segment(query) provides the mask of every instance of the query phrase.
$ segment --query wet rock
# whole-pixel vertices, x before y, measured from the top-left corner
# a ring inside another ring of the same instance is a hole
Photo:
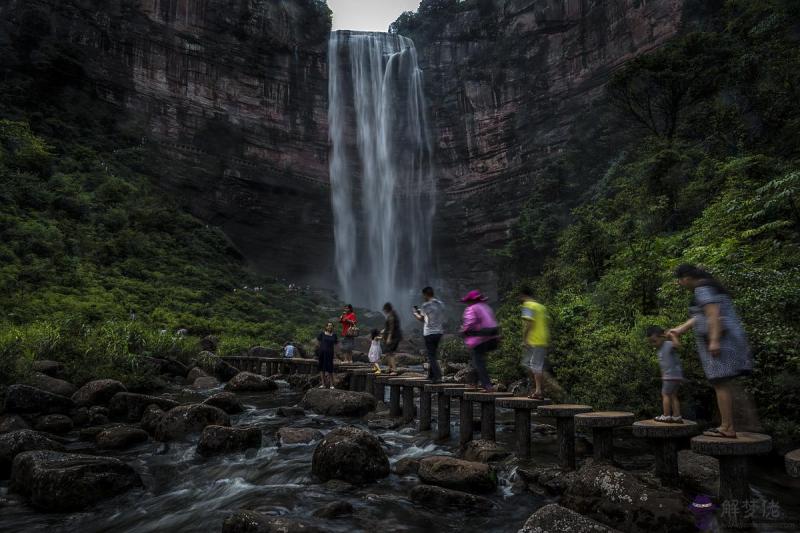
[[[305,416],[305,411],[303,408],[296,406],[292,407],[282,407],[278,408],[276,412],[277,416],[286,417],[292,417]]]
[[[73,401],[69,398],[44,391],[27,385],[16,384],[9,387],[6,392],[5,405],[5,413],[30,413],[53,414],[68,414],[75,405]]]
[[[566,508],[556,504],[551,504],[543,507],[530,516],[518,533],[619,533],[618,531],[603,524],[590,519]]]
[[[486,440],[473,440],[468,443],[461,453],[461,458],[467,461],[472,461],[486,463],[498,461],[502,460],[510,456],[512,453],[504,449],[495,442]]]
[[[80,440],[85,441],[92,442],[96,441],[97,435],[107,429],[120,426],[123,424],[112,424],[110,423],[108,424],[92,426],[87,427],[80,430],[79,435]]]
[[[349,502],[343,501],[336,502],[333,502],[313,512],[313,516],[325,519],[334,519],[354,514],[354,508]]]
[[[332,479],[336,479],[358,484],[369,482],[389,476],[390,468],[388,458],[379,440],[369,432],[352,426],[347,426],[331,431],[317,446],[312,457],[312,473],[324,482]]]
[[[423,482],[452,489],[478,493],[485,493],[494,491],[497,486],[497,480],[493,469],[486,464],[462,460],[447,456],[431,456],[421,459],[418,475]]]
[[[323,531],[312,524],[299,520],[290,519],[285,517],[278,517],[265,515],[254,511],[239,511],[226,519],[223,524],[222,533],[322,533]]]
[[[103,379],[89,382],[79,389],[72,397],[73,402],[79,406],[106,405],[118,392],[127,392],[126,388],[121,382],[110,379]]]
[[[87,414],[89,423],[93,425],[101,425],[108,424],[109,420],[110,410],[102,406],[93,406],[87,410]]]
[[[119,392],[112,397],[109,403],[109,410],[112,415],[125,418],[130,422],[138,422],[142,417],[146,408],[150,405],[156,405],[163,410],[169,410],[179,405],[177,401],[148,395],[125,392]]]
[[[220,392],[206,399],[203,403],[209,405],[219,408],[228,414],[238,414],[244,412],[244,407],[236,395],[230,392]]]
[[[151,435],[155,434],[158,424],[162,419],[166,413],[159,407],[151,404],[145,408],[140,423],[141,428]]]
[[[682,484],[686,490],[711,496],[717,496],[719,493],[719,461],[714,457],[698,454],[689,450],[682,450],[678,452],[678,460],[679,476]]]
[[[82,407],[71,410],[69,415],[73,422],[74,426],[78,427],[82,427],[91,424],[89,413],[89,409],[85,407]]]
[[[250,372],[240,372],[235,376],[226,384],[225,389],[231,391],[239,392],[252,391],[272,391],[278,388],[277,384],[272,379]]]
[[[4,415],[0,417],[0,434],[6,433],[18,430],[30,429],[29,424],[24,419],[17,415]]]
[[[58,378],[64,374],[64,365],[60,362],[49,360],[37,360],[32,362],[32,371],[40,373],[56,378]]]
[[[370,418],[367,423],[369,429],[374,430],[391,430],[396,429],[403,425],[403,422],[401,418],[396,418],[388,417],[388,411],[386,416],[382,416]]]
[[[76,392],[77,388],[72,384],[64,380],[47,375],[43,373],[34,373],[27,381],[28,384],[41,390],[62,396],[69,397]]]
[[[138,474],[129,466],[118,459],[47,451],[30,451],[18,454],[13,463],[10,489],[27,497],[33,506],[46,512],[65,512],[82,510],[99,501],[125,492],[142,484]]]
[[[214,377],[200,377],[193,382],[192,387],[197,390],[207,390],[219,387],[221,384],[219,380]]]
[[[203,377],[211,377],[202,368],[198,367],[193,367],[187,375],[186,379],[187,383],[192,384],[194,383],[196,379]]]
[[[105,429],[96,435],[95,441],[99,449],[125,449],[147,441],[149,437],[148,433],[142,429],[129,426],[118,426]]]
[[[329,416],[360,417],[375,409],[376,401],[372,395],[364,392],[357,392],[334,389],[310,389],[305,395],[301,403],[304,408],[310,409],[316,413]]]
[[[192,404],[175,407],[164,414],[156,424],[154,439],[161,441],[165,441],[182,439],[192,433],[199,432],[209,425],[230,426],[229,416],[219,408],[204,404]]]
[[[279,443],[283,445],[308,444],[312,442],[323,438],[323,434],[318,430],[311,428],[295,428],[283,427],[278,430]]]
[[[454,379],[455,383],[471,384],[475,384],[478,382],[477,373],[472,367],[466,367],[455,374]]]
[[[228,363],[221,359],[217,358],[213,366],[213,374],[222,382],[227,382],[239,373],[239,370],[234,367]]]
[[[410,493],[410,499],[416,503],[437,510],[444,510],[448,508],[455,508],[464,509],[477,512],[482,512],[490,510],[495,506],[492,501],[484,497],[461,491],[435,486],[427,485],[420,485],[413,488]]]
[[[526,484],[529,491],[544,496],[557,496],[563,494],[575,478],[575,472],[555,465],[546,465],[529,468],[518,467],[516,473]]]
[[[321,380],[318,374],[309,375],[307,374],[290,374],[292,375],[281,376],[281,378],[287,382],[292,389],[304,391],[317,387],[321,384]]]
[[[589,463],[576,472],[575,478],[563,495],[560,504],[589,517],[622,530],[634,533],[675,533],[696,531],[696,527],[680,492],[658,488],[648,485],[634,475],[607,464],[599,464]]]
[[[407,457],[399,460],[395,463],[394,468],[394,473],[400,476],[414,475],[418,472],[420,461],[419,459]]]
[[[36,420],[35,428],[39,431],[60,435],[67,433],[73,429],[73,420],[67,416],[58,414],[54,414],[52,415],[44,415]]]
[[[64,449],[61,444],[38,432],[27,429],[11,431],[0,436],[0,478],[6,479],[11,471],[11,466],[14,459],[18,454],[29,451],[44,450],[61,451]]]
[[[240,427],[234,428],[215,425],[210,425],[204,428],[199,442],[197,446],[197,453],[204,456],[209,456],[230,453],[242,452],[251,449],[259,449],[262,444],[262,433],[260,429],[252,427]]]

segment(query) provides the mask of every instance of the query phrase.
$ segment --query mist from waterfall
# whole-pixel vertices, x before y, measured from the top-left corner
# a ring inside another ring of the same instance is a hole
[[[329,130],[332,147],[330,174],[335,229],[336,265],[341,297],[356,305],[378,309],[388,300],[403,310],[418,298],[420,289],[432,279],[431,239],[436,193],[432,167],[432,151],[426,114],[422,75],[413,42],[405,37],[391,34],[339,31],[331,33],[329,44]]]

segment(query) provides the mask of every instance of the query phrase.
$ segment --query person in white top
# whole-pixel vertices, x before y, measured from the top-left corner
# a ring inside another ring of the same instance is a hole
[[[382,338],[379,330],[373,329],[371,333],[371,343],[368,355],[369,362],[374,365],[374,372],[376,375],[381,374],[381,369],[379,363],[382,356],[382,351],[381,344]]]
[[[442,376],[437,357],[438,347],[444,333],[445,306],[440,300],[436,298],[432,287],[426,287],[421,291],[425,300],[421,307],[414,306],[414,315],[416,319],[424,323],[423,332],[429,364],[428,377],[433,383],[440,383]]]

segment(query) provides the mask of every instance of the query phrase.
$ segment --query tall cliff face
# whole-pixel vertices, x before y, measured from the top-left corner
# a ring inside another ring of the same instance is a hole
[[[158,184],[199,217],[221,228],[252,263],[264,270],[306,280],[324,270],[318,266],[332,262],[328,175],[326,46],[330,23],[325,6],[314,0],[114,0],[103,2],[84,0],[4,0],[0,2],[0,40],[15,52],[18,66],[31,65],[45,58],[56,72],[66,56],[78,66],[77,83],[94,97],[119,107],[116,128],[137,136],[148,150],[149,167]],[[15,68],[7,58],[0,61],[5,68]],[[63,53],[49,54],[56,47]]]
[[[613,71],[630,58],[659,46],[676,34],[682,21],[685,0],[498,0],[444,17],[441,27],[414,36],[422,57],[437,142],[436,151],[441,197],[437,215],[438,259],[442,275],[459,290],[475,285],[491,289],[497,279],[488,250],[500,248],[508,238],[510,226],[544,174],[577,144],[592,145],[592,139],[608,137],[599,121],[606,83]],[[587,177],[571,176],[579,182]]]

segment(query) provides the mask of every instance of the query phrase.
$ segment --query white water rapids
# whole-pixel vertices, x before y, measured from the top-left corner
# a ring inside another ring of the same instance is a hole
[[[341,297],[357,305],[378,309],[387,300],[405,308],[432,279],[431,241],[436,189],[432,170],[431,143],[426,115],[422,75],[413,41],[399,35],[339,31],[331,33],[329,44],[329,129],[332,152],[330,163],[337,274]]]

